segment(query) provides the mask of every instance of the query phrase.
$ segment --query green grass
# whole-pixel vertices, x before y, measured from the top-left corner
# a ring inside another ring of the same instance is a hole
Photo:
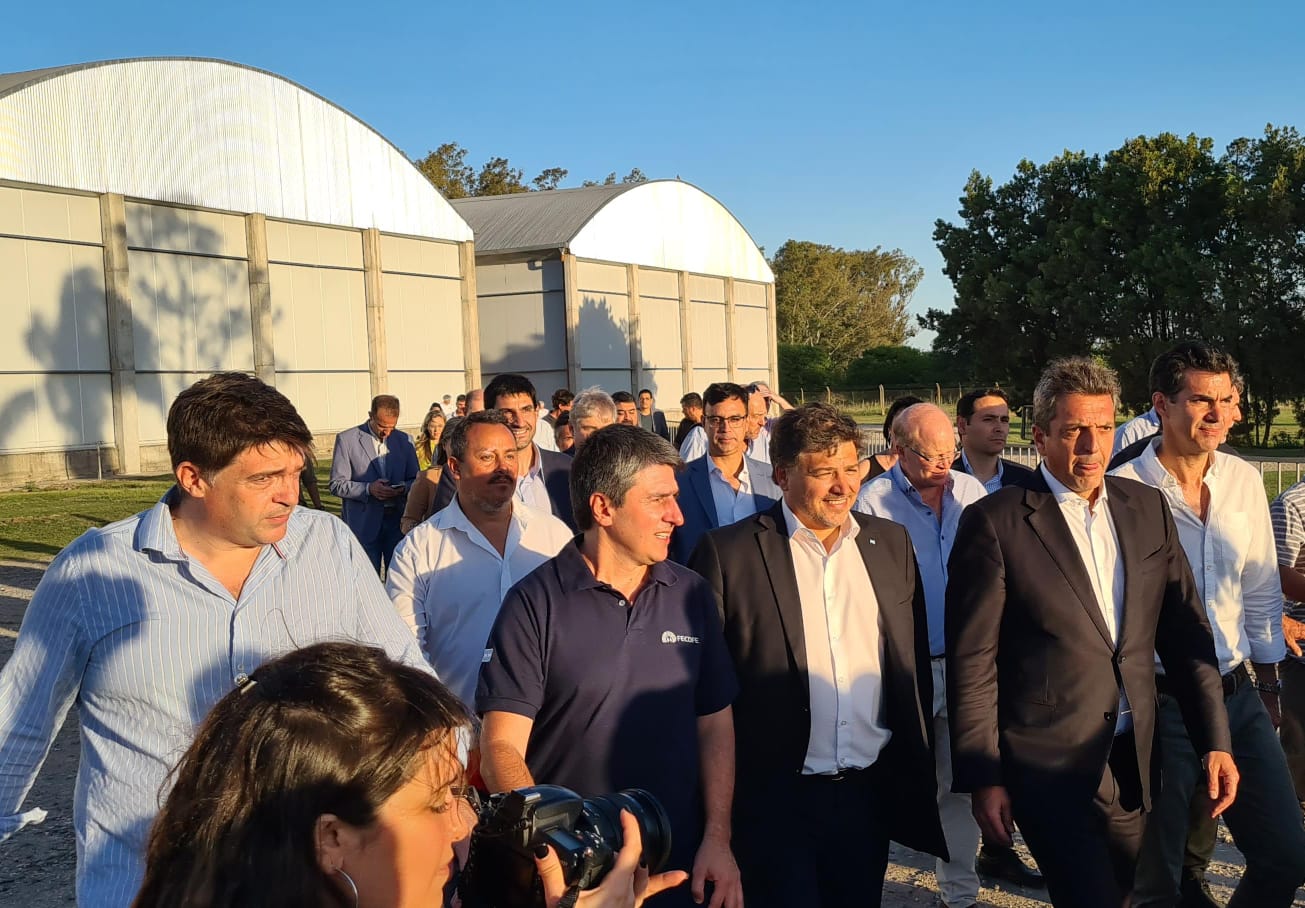
[[[66,545],[89,528],[103,526],[149,508],[157,502],[173,483],[170,475],[135,479],[71,483],[56,487],[0,493],[0,560],[47,562]],[[339,514],[341,502],[326,491],[329,467],[316,469],[325,509]]]

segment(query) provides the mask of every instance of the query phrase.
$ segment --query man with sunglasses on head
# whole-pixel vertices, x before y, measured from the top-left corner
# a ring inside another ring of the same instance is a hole
[[[972,476],[952,469],[958,451],[949,416],[935,404],[921,403],[906,408],[893,422],[893,439],[897,462],[888,472],[862,487],[853,508],[864,514],[890,519],[906,528],[914,549],[925,596],[933,685],[932,717],[934,728],[938,808],[951,861],[937,860],[936,872],[942,901],[947,908],[969,908],[977,903],[980,885],[973,861],[979,844],[979,828],[972,814],[970,795],[953,793],[945,682],[944,609],[948,559],[963,508],[987,494],[983,484]]]

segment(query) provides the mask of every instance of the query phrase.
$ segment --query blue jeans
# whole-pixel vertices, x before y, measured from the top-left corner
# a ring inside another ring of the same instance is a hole
[[[1250,684],[1243,684],[1225,699],[1233,747],[1233,756],[1241,777],[1236,799],[1223,816],[1245,860],[1246,870],[1229,903],[1229,908],[1286,908],[1292,904],[1297,887],[1305,880],[1305,829],[1283,751],[1260,697]],[[1175,906],[1178,898],[1179,877],[1187,838],[1190,807],[1194,794],[1205,787],[1205,773],[1191,743],[1176,700],[1161,693],[1157,716],[1156,743],[1162,776],[1161,787],[1148,820],[1138,864],[1133,906]]]

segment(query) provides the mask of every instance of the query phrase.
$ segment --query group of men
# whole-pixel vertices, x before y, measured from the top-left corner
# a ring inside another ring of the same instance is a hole
[[[332,636],[363,640],[434,671],[482,715],[478,778],[490,791],[553,782],[593,795],[635,786],[655,793],[672,821],[673,865],[692,870],[690,886],[659,904],[877,906],[892,840],[938,856],[940,895],[948,908],[978,903],[976,864],[1030,875],[1010,848],[1018,824],[1057,906],[1178,905],[1208,817],[1223,813],[1247,863],[1232,905],[1288,906],[1305,875],[1305,830],[1278,738],[1277,665],[1284,655],[1282,592],[1301,600],[1305,500],[1285,497],[1271,515],[1254,469],[1219,450],[1234,419],[1237,365],[1214,349],[1186,343],[1158,359],[1151,378],[1159,432],[1135,459],[1107,476],[1119,389],[1112,372],[1088,358],[1049,364],[1032,397],[1036,470],[1003,459],[1010,408],[998,388],[969,394],[958,406],[959,452],[949,417],[931,403],[904,408],[891,425],[892,468],[866,483],[857,424],[825,403],[792,407],[763,385],[711,384],[701,395],[701,424],[682,428],[679,451],[650,395],[556,394],[546,418],[528,378],[503,373],[484,389],[484,404],[447,427],[438,510],[401,540],[386,528],[415,471],[394,398],[376,397],[364,424],[337,437],[330,487],[344,500],[344,521],[294,505],[312,437],[288,400],[256,379],[228,372],[201,381],[177,398],[167,424],[176,485],[153,510],[83,536],[56,558],[30,604],[13,656],[0,674],[0,841],[43,814],[21,805],[70,703],[79,702],[83,749],[76,796],[79,901],[99,905],[128,905],[139,882],[144,836],[171,763],[208,707],[270,655]],[[574,433],[571,457],[539,446],[535,428],[547,420]],[[1297,548],[1274,550],[1274,521]]]

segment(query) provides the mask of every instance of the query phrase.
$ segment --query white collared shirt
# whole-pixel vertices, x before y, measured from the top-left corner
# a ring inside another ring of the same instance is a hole
[[[744,456],[740,472],[737,477],[738,485],[737,491],[728,481],[720,467],[710,457],[707,461],[709,485],[711,489],[718,525],[727,526],[756,513],[757,509],[746,457]]]
[[[756,437],[748,445],[747,456],[758,462],[769,464],[771,463],[769,450],[770,432],[768,427],[763,426]]]
[[[548,513],[552,513],[552,503],[543,479],[540,450],[537,444],[532,443],[534,457],[532,465],[527,474],[518,478],[516,489],[516,500]]]
[[[1117,646],[1124,615],[1125,578],[1118,540],[1110,509],[1106,484],[1101,483],[1095,504],[1091,504],[1083,497],[1066,487],[1049,472],[1043,463],[1039,468],[1058,504],[1090,579],[1094,595],[1112,640]],[[1125,694],[1121,687],[1116,734],[1126,731],[1132,726],[1131,711]]]
[[[803,774],[829,774],[872,765],[892,735],[883,718],[883,648],[878,601],[856,541],[861,527],[851,515],[847,516],[832,551],[826,552],[824,544],[797,519],[785,501],[782,505],[800,601],[808,672],[811,732],[802,770]]]
[[[701,424],[691,428],[681,444],[680,451],[681,459],[687,463],[708,454],[707,436],[704,428]]]
[[[1257,471],[1242,459],[1216,451],[1211,453],[1209,465],[1202,480],[1210,496],[1206,522],[1187,503],[1177,479],[1159,462],[1157,452],[1161,439],[1156,439],[1135,459],[1118,467],[1112,474],[1134,479],[1159,489],[1168,501],[1181,541],[1214,634],[1215,648],[1221,672],[1227,674],[1249,657],[1255,662],[1275,663],[1286,657],[1281,627],[1282,593],[1269,506]],[[1157,659],[1157,671],[1163,672]]]
[[[504,597],[512,585],[558,553],[573,537],[564,523],[549,513],[515,501],[503,556],[467,518],[456,495],[449,505],[413,529],[397,546],[387,574],[386,589],[398,614],[416,634],[423,654],[443,681],[467,704],[473,700],[484,648]]]

